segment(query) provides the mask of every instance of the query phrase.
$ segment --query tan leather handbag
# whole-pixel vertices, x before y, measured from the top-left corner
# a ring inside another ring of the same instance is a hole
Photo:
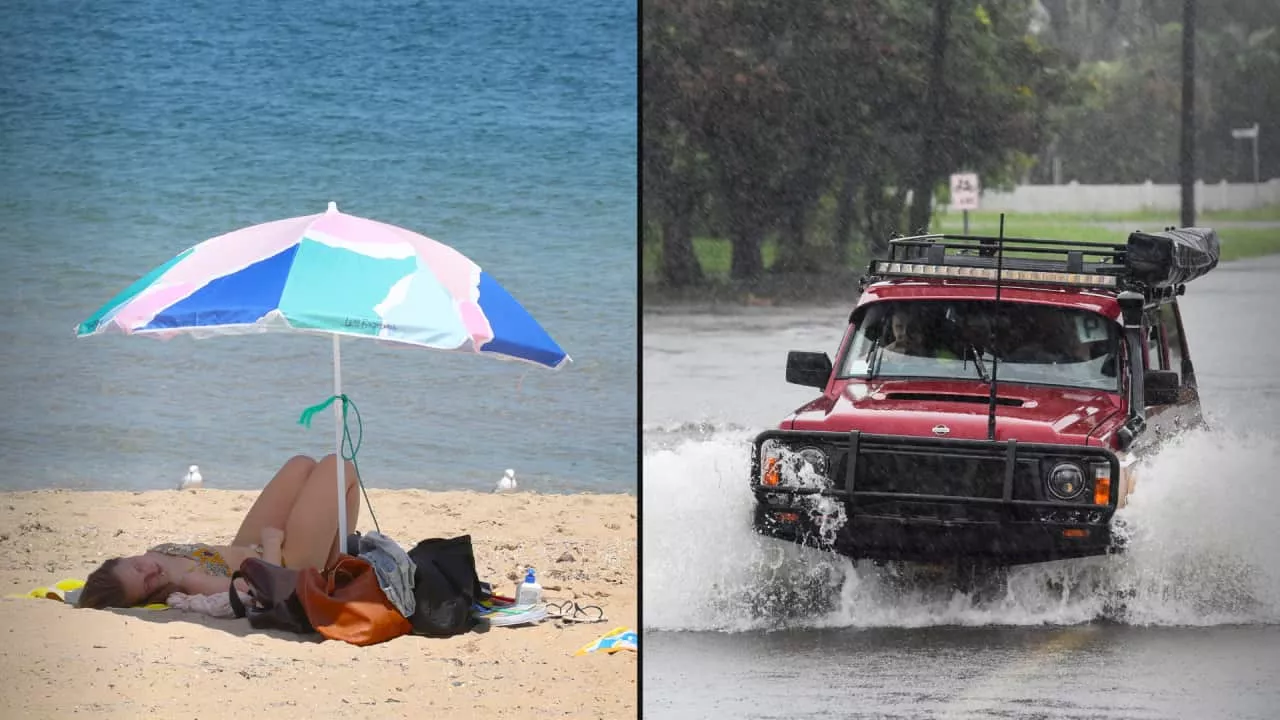
[[[305,568],[299,572],[297,595],[312,626],[326,638],[340,640],[359,646],[372,645],[409,633],[412,629],[410,622],[392,605],[380,587],[376,573],[371,564],[359,557],[342,555],[334,565],[322,574],[314,568]]]

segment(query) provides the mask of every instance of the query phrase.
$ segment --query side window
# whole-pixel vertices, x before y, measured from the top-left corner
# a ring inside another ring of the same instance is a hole
[[[1173,303],[1167,303],[1161,307],[1159,314],[1167,346],[1169,365],[1167,369],[1178,373],[1180,384],[1182,380],[1182,371],[1184,352],[1183,340],[1179,330],[1178,314]]]
[[[1168,369],[1165,364],[1161,331],[1161,316],[1156,312],[1148,312],[1144,318],[1145,352],[1146,369],[1163,370]]]

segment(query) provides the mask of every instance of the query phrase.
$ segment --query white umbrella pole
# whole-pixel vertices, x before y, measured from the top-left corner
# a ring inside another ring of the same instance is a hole
[[[342,446],[344,426],[341,378],[340,335],[333,334],[334,392],[336,399],[334,403],[335,415],[336,471],[338,499],[338,532],[339,552],[344,554],[347,534],[345,476],[345,462],[342,455]]]

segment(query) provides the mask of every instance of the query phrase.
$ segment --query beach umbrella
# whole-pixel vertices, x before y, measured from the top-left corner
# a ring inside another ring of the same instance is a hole
[[[334,398],[342,398],[340,341],[344,337],[367,338],[386,343],[479,354],[557,369],[571,358],[506,290],[471,260],[453,248],[403,228],[340,212],[332,201],[325,213],[266,222],[211,238],[188,249],[136,281],[75,328],[77,337],[113,332],[166,339],[181,334],[203,337],[281,331],[332,336]],[[339,537],[347,537],[344,463],[338,462]],[[344,402],[335,406],[337,456],[342,457]]]

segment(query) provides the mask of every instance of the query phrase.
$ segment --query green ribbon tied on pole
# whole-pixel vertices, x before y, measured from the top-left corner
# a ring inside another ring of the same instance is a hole
[[[340,451],[344,459],[351,461],[362,493],[365,497],[365,503],[376,529],[380,530],[377,520],[369,503],[356,457],[363,439],[363,425],[358,407],[346,394],[341,395],[332,395],[323,401],[304,410],[299,417],[298,424],[310,429],[314,416],[330,407],[336,399],[342,401],[343,436]],[[357,433],[353,441],[351,433],[348,408],[354,414],[357,424]]]
[[[330,396],[322,402],[307,408],[303,411],[298,421],[300,425],[310,429],[314,416],[330,407],[335,400],[342,400],[343,436],[341,451],[343,458],[354,463],[363,438],[363,429],[362,420],[357,406],[346,394]],[[357,423],[357,433],[353,442],[349,421],[348,407],[353,412]]]

